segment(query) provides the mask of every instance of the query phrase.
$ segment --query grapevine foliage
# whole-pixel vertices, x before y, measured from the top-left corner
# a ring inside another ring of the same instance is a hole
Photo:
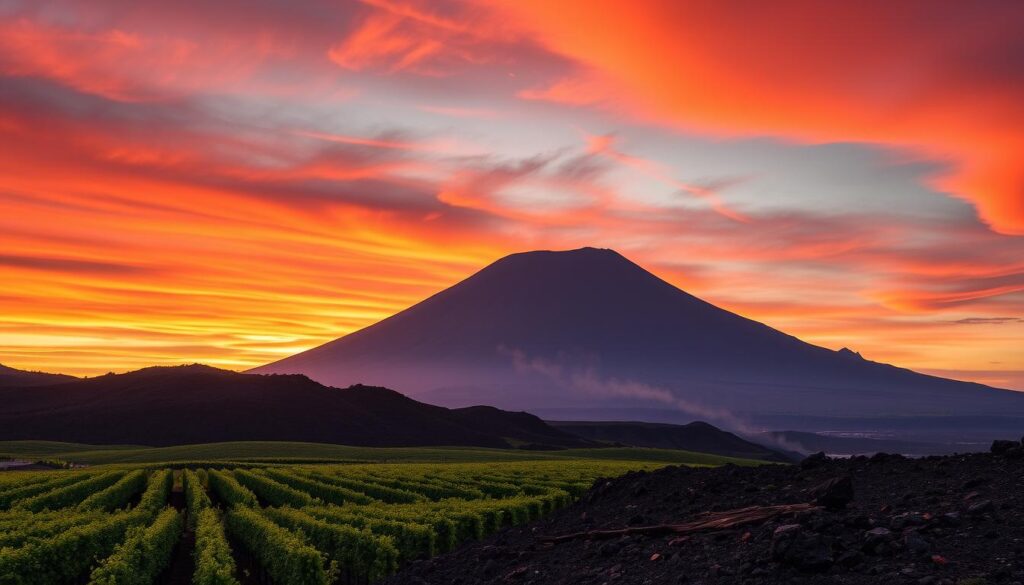
[[[237,553],[257,561],[261,578],[282,585],[367,584],[392,574],[405,563],[443,553],[468,540],[479,539],[505,527],[532,521],[570,503],[598,479],[653,465],[633,462],[591,460],[555,462],[410,464],[180,466],[178,471],[151,465],[110,469],[29,473],[0,481],[0,585],[56,584],[149,585],[167,568],[182,534],[194,534],[194,585],[238,585],[240,574],[235,562]],[[184,513],[167,507],[177,473],[186,504]]]

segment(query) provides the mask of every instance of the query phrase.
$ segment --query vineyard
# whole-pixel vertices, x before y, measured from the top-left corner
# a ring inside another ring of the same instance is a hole
[[[19,472],[0,475],[0,585],[80,583],[115,585],[160,583],[313,585],[371,583],[396,571],[404,563],[446,552],[466,541],[481,538],[504,527],[529,522],[571,502],[589,488],[596,478],[617,476],[630,470],[658,467],[657,463],[601,460],[496,463],[304,465],[166,469],[118,468],[99,470]]]

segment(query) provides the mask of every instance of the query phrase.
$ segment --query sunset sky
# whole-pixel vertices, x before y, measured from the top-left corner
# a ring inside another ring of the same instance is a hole
[[[1024,2],[794,2],[537,0],[491,1],[0,0],[0,364],[86,375],[192,361],[241,370],[296,353],[382,319],[456,282],[507,253],[536,249],[611,247],[694,295],[817,344],[937,374],[1024,391]]]

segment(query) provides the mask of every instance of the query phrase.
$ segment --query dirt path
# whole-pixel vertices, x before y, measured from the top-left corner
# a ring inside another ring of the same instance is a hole
[[[251,554],[239,543],[229,538],[229,543],[231,547],[233,556],[236,566],[236,577],[242,585],[273,585],[269,576],[263,568]]]
[[[180,488],[174,488],[169,495],[168,502],[172,507],[180,512],[187,512],[186,507],[186,503],[184,495]]]
[[[168,568],[160,574],[155,581],[156,585],[187,585],[191,583],[194,570],[194,564],[193,553],[195,545],[195,533],[186,526],[172,554],[171,562]],[[186,502],[181,486],[177,484],[170,494],[168,503],[175,509],[185,514],[186,524],[188,520]]]
[[[243,585],[272,585],[270,578],[260,564],[246,551],[242,545],[229,537],[228,538],[236,568],[236,579]],[[214,506],[218,508],[223,512],[227,507],[214,490],[210,489],[208,493]]]
[[[193,554],[195,542],[195,535],[193,531],[186,529],[174,551],[170,566],[154,581],[158,585],[187,585],[191,583],[194,570],[194,563]]]

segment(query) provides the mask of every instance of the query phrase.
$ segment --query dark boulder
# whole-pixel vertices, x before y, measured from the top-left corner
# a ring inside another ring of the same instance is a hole
[[[875,554],[885,554],[891,551],[891,546],[894,538],[892,533],[889,529],[882,527],[878,527],[867,531],[864,536],[864,551]]]
[[[924,557],[930,554],[931,548],[930,543],[920,534],[916,531],[912,531],[905,532],[904,537],[904,545],[909,552],[918,557]]]
[[[854,499],[854,491],[852,479],[849,475],[830,479],[812,488],[810,492],[813,497],[816,504],[835,510],[843,509]]]
[[[806,572],[820,572],[827,571],[834,563],[831,547],[824,537],[816,533],[806,530],[798,524],[782,525],[774,530],[771,546],[772,558]]]
[[[946,513],[939,517],[939,521],[944,525],[953,527],[960,526],[962,522],[961,516],[959,512],[950,512]]]
[[[800,463],[801,470],[802,469],[808,470],[817,468],[827,463],[829,459],[824,452],[818,452],[804,458]]]
[[[906,513],[895,515],[890,519],[890,528],[893,530],[902,530],[907,527],[920,526],[925,524],[925,519],[920,513],[913,512]]]
[[[1007,440],[994,440],[990,448],[990,452],[994,454],[1003,454],[1015,448],[1019,448],[1021,444],[1019,442]]]
[[[980,516],[994,511],[994,506],[992,500],[980,500],[970,505],[967,510],[967,514],[971,516]]]

